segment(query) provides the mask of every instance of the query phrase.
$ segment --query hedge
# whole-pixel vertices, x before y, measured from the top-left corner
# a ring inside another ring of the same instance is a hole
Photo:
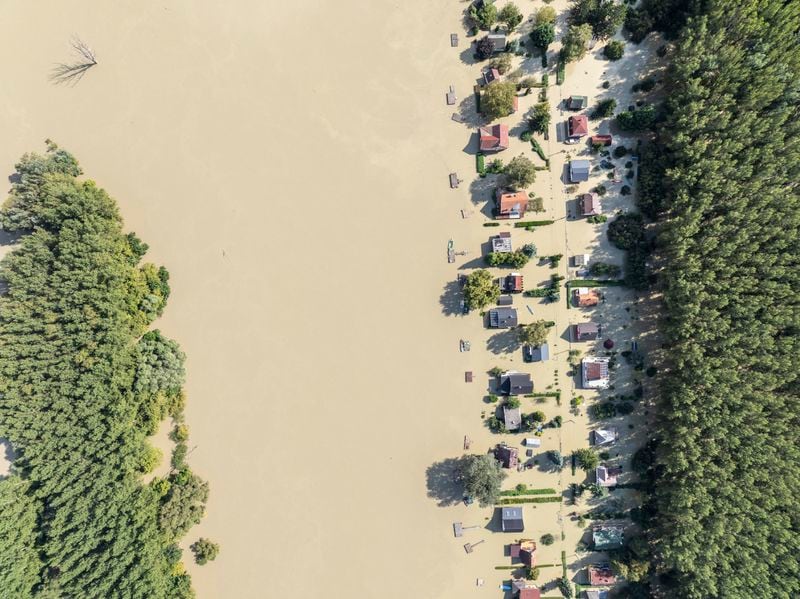
[[[504,498],[499,501],[499,505],[518,504],[529,504],[552,503],[559,503],[563,500],[561,496],[545,496],[541,497],[532,497],[520,498],[516,497],[508,498]]]
[[[485,167],[485,163],[484,156],[481,152],[476,155],[476,169],[478,173],[482,176],[486,175]]]
[[[554,489],[547,488],[543,489],[526,489],[523,491],[519,491],[515,489],[500,492],[500,496],[510,496],[533,495],[553,495],[559,493]]]
[[[524,228],[542,226],[551,225],[556,221],[550,220],[542,220],[540,221],[519,221],[514,224],[515,228]]]
[[[542,160],[547,162],[547,158],[542,148],[536,139],[531,138],[530,142],[533,149]],[[549,163],[548,166],[549,168]]]
[[[563,60],[559,60],[557,68],[557,80],[556,78],[557,85],[562,85],[565,80],[565,74],[566,64]]]

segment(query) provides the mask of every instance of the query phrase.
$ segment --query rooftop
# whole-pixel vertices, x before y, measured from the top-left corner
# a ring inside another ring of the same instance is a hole
[[[500,151],[508,148],[509,142],[508,125],[498,124],[479,128],[479,143],[481,151]]]
[[[516,309],[507,307],[499,307],[489,310],[489,328],[509,328],[517,326],[518,322]]]
[[[518,372],[513,372],[509,371],[501,375],[500,380],[500,390],[503,395],[516,395],[533,393],[533,383],[530,374]]]

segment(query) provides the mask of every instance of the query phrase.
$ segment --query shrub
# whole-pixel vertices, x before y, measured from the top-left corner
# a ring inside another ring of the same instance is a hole
[[[508,53],[504,53],[500,55],[495,57],[490,61],[488,66],[491,68],[496,68],[501,75],[505,75],[510,69],[512,65],[512,55]]]
[[[529,414],[528,417],[532,422],[537,423],[541,423],[545,422],[546,418],[545,414],[541,411],[536,411]]]
[[[624,166],[625,166],[626,169],[631,169],[633,166],[633,162],[631,161],[627,161]]]
[[[520,399],[516,396],[512,396],[505,399],[504,405],[511,409],[515,409],[520,407],[521,403]]]
[[[608,89],[610,86],[610,82],[606,80],[602,84],[602,88],[604,89]]]
[[[654,19],[646,8],[629,9],[625,18],[624,27],[628,32],[632,41],[637,44],[643,41],[648,34],[655,29]]]
[[[624,43],[617,40],[613,40],[606,45],[603,52],[605,57],[613,62],[622,58],[624,54]]]
[[[586,54],[588,43],[592,38],[593,34],[591,25],[586,24],[581,25],[570,25],[562,40],[561,58],[564,63],[579,60]]]
[[[604,196],[607,192],[607,188],[603,185],[599,185],[595,188],[595,192],[600,196]]]
[[[595,469],[599,464],[599,458],[593,450],[587,448],[583,448],[573,452],[578,465],[585,471],[590,471]]]
[[[615,98],[609,98],[599,102],[589,117],[594,120],[612,116],[617,105]]]
[[[637,246],[643,242],[644,236],[644,227],[642,215],[638,213],[626,213],[620,215],[613,221],[609,225],[607,234],[610,242],[620,249],[629,250]]]
[[[523,131],[520,136],[520,140],[524,142],[529,142],[531,139],[532,135],[531,131],[527,130],[529,131]]]
[[[554,24],[556,20],[557,14],[554,8],[548,6],[544,6],[539,9],[536,14],[535,19],[535,25],[548,24]]]
[[[573,594],[573,590],[570,583],[569,579],[565,576],[564,576],[558,580],[558,587],[559,589],[566,599],[572,599],[574,595]]]
[[[623,185],[620,190],[620,194],[624,196],[630,195],[631,193],[631,187],[627,185]]]
[[[554,536],[552,534],[548,533],[546,534],[545,534],[540,537],[540,541],[543,545],[548,546],[553,544],[555,540]]]
[[[544,134],[547,130],[551,120],[550,107],[548,102],[540,102],[533,107],[528,115],[529,128],[533,131]]]
[[[535,47],[540,49],[543,54],[545,54],[549,45],[555,40],[555,29],[553,23],[543,23],[534,27],[534,28],[530,35],[531,41]]]
[[[651,128],[655,121],[656,114],[654,106],[645,106],[637,110],[631,110],[617,114],[617,124],[622,130],[629,131],[640,131]]]
[[[606,277],[617,277],[621,272],[620,266],[601,262],[594,262],[590,268],[590,272],[593,276]]]
[[[469,14],[470,19],[475,26],[484,30],[489,30],[497,22],[497,10],[493,2],[489,1],[486,1],[479,4],[481,5],[474,4],[470,7]]]
[[[614,158],[618,159],[623,157],[628,154],[628,149],[623,145],[619,145],[614,149],[613,154]]]
[[[210,561],[212,561],[217,557],[220,548],[219,545],[205,538],[201,538],[191,545],[190,548],[194,554],[196,564],[203,565]]]
[[[629,414],[633,412],[635,408],[634,404],[630,402],[619,403],[615,406],[617,414],[621,415],[625,415]]]
[[[497,20],[500,22],[505,24],[509,32],[513,31],[523,20],[522,14],[517,6],[512,3],[508,3],[501,9],[497,15]]]
[[[537,580],[540,575],[540,567],[529,567],[525,569],[525,578],[529,580]]]
[[[647,367],[646,374],[648,377],[654,377],[657,373],[657,368],[653,366],[652,366],[648,368]]]
[[[486,36],[480,39],[476,45],[476,57],[480,60],[485,60],[491,58],[494,54],[494,43]]]
[[[537,249],[535,245],[531,243],[524,245],[521,250],[524,254],[530,258],[534,257],[536,255]]]

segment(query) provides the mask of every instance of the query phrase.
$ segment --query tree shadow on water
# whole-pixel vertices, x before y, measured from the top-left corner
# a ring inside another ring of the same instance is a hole
[[[426,469],[426,483],[428,491],[428,496],[436,500],[438,506],[443,507],[456,505],[463,500],[463,486],[458,479],[465,457],[449,458],[433,464]]]
[[[461,303],[463,296],[459,282],[454,280],[455,281],[448,281],[445,285],[442,293],[439,299],[443,314],[450,316],[462,315]]]

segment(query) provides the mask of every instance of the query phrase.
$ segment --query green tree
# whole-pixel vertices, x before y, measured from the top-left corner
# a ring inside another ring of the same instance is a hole
[[[528,122],[531,130],[537,133],[544,134],[548,129],[551,119],[550,107],[548,102],[540,102],[535,105],[528,114]]]
[[[476,54],[478,59],[483,60],[489,59],[493,56],[495,52],[495,48],[494,44],[491,39],[487,36],[485,36],[478,41],[476,45]]]
[[[587,24],[591,26],[593,36],[598,39],[605,39],[613,36],[624,22],[626,13],[626,6],[613,0],[573,0],[573,4],[570,10],[570,24],[579,25]]]
[[[201,537],[194,543],[190,547],[194,554],[196,564],[203,565],[210,561],[213,561],[218,555],[220,548],[218,544]]]
[[[609,98],[600,101],[591,114],[590,118],[597,119],[607,118],[613,115],[615,109],[617,104],[615,98]]]
[[[498,501],[502,483],[505,479],[506,475],[498,461],[490,454],[466,456],[460,473],[467,494],[476,499],[481,506],[491,505]]]
[[[535,25],[538,26],[543,24],[547,24],[554,25],[556,21],[557,14],[554,8],[550,6],[543,6],[536,12],[535,21]]]
[[[555,29],[553,24],[549,23],[543,23],[536,26],[532,31],[530,35],[533,45],[543,51],[541,52],[546,52],[548,47],[555,39]]]
[[[492,59],[489,63],[489,67],[498,69],[498,72],[502,75],[506,74],[511,68],[512,64],[512,55],[508,53],[503,53],[498,56]]]
[[[547,546],[551,545],[554,543],[555,539],[553,535],[549,533],[548,533],[541,536],[540,541],[542,545]]]
[[[512,3],[509,2],[500,10],[497,16],[498,21],[505,24],[508,31],[511,32],[522,22],[523,16],[518,7]]]
[[[617,115],[617,123],[620,128],[625,131],[640,131],[649,129],[653,126],[656,117],[655,108],[648,105],[635,110],[622,112]]]
[[[497,21],[497,10],[492,0],[478,0],[469,8],[469,15],[473,24],[480,29],[487,30],[491,29]]]
[[[599,458],[595,452],[590,449],[584,448],[574,451],[575,458],[579,466],[586,472],[593,471],[599,464]]]
[[[586,23],[582,25],[570,25],[562,41],[561,58],[566,62],[573,62],[579,60],[584,57],[588,48],[588,44],[592,37],[592,27]]]
[[[611,40],[604,48],[604,56],[611,61],[615,61],[620,59],[623,57],[625,44],[623,42],[616,40]]]
[[[531,160],[523,155],[519,155],[510,160],[503,170],[506,183],[509,187],[516,189],[524,189],[530,186],[534,182],[536,175],[535,166]]]
[[[543,320],[538,320],[526,325],[519,325],[517,329],[517,334],[518,340],[522,343],[529,344],[533,346],[539,346],[546,342],[548,333],[550,326],[550,322]]]
[[[484,88],[480,103],[481,111],[484,117],[490,121],[513,114],[514,106],[514,99],[516,95],[516,86],[513,82],[507,81],[503,82],[495,81]]]
[[[481,309],[490,304],[495,303],[500,294],[500,290],[499,286],[488,270],[477,270],[467,276],[463,290],[465,301],[470,309]]]

